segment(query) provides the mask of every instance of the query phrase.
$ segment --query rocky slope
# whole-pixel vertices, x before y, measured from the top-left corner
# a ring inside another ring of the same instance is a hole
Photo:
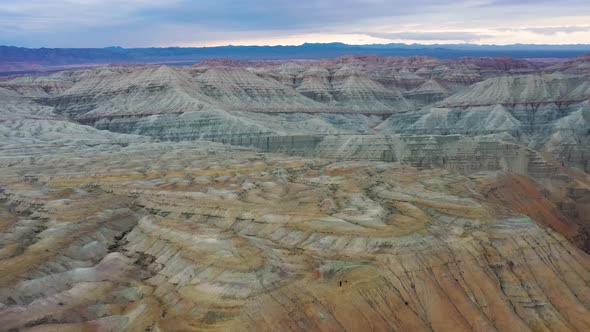
[[[61,145],[68,144],[78,145],[95,144],[118,144],[151,140],[150,138],[127,135],[98,130],[92,127],[81,125],[62,115],[57,113],[53,107],[36,102],[36,98],[43,98],[63,92],[69,86],[68,82],[61,79],[59,74],[55,77],[47,78],[21,78],[0,84],[0,147],[13,147],[17,149],[23,146],[37,144]]]
[[[395,113],[413,107],[411,103],[405,100],[399,91],[391,91],[361,72],[344,67],[323,77],[321,72],[311,69],[303,73],[300,84],[296,86],[279,81],[280,78],[257,73],[243,68],[221,67],[183,69],[162,66],[152,67],[100,69],[91,74],[80,75],[75,72],[70,82],[72,86],[62,93],[38,98],[40,102],[55,107],[57,113],[69,115],[74,118],[89,121],[104,118],[115,118],[127,115],[138,116],[157,114],[178,114],[189,111],[197,111],[211,107],[229,110],[271,113],[299,112],[308,113]],[[3,83],[6,85],[13,84],[13,80]]]
[[[394,58],[351,56],[335,59],[289,62],[245,62],[210,61],[189,67],[110,67],[15,78],[0,82],[0,330],[47,331],[124,331],[285,330],[566,331],[590,330],[590,100],[589,81],[578,59],[546,69],[524,60],[470,58],[452,61],[424,57]]]
[[[546,223],[567,234],[571,230],[547,219],[563,217],[552,203],[539,196],[509,196],[503,189],[515,180],[496,173],[480,173],[469,178],[450,171],[416,169],[394,163],[372,162],[340,162],[265,155],[202,142],[145,144],[104,150],[101,146],[74,151],[63,148],[39,155],[33,164],[28,155],[1,159],[3,225],[0,256],[0,321],[5,329],[19,328],[32,331],[93,329],[98,330],[362,330],[369,326],[374,330],[587,330],[588,326],[590,259],[571,244],[560,234],[540,224]],[[523,193],[540,192],[536,184],[526,181]],[[546,211],[532,213],[525,208],[534,204],[547,207]],[[499,200],[509,200],[513,204],[499,205]]]
[[[546,71],[551,72],[563,72],[571,74],[590,74],[590,54],[585,54],[587,55],[582,55],[570,60],[562,62],[546,68]]]
[[[58,113],[65,113],[74,117],[91,119],[102,116],[114,116],[128,114],[174,113],[199,110],[211,106],[231,110],[245,110],[267,112],[327,112],[396,113],[439,100],[485,78],[514,72],[514,68],[531,71],[538,67],[524,60],[503,59],[502,65],[494,65],[494,61],[482,59],[442,60],[425,57],[414,57],[408,58],[351,56],[328,60],[289,62],[265,62],[207,61],[190,68],[159,66],[135,67],[111,67],[59,73],[34,78],[24,77],[0,82],[0,85],[38,99],[46,105],[55,106]]]
[[[475,84],[439,102],[424,107],[417,111],[407,112],[388,119],[377,127],[380,133],[397,134],[457,134],[475,136],[485,134],[496,134],[503,139],[521,143],[535,149],[550,152],[560,159],[587,172],[590,170],[590,137],[588,133],[590,126],[590,79],[586,76],[557,72],[550,74],[535,74],[495,77]]]
[[[536,74],[494,77],[476,84],[440,102],[441,105],[450,106],[465,106],[499,104],[535,104],[553,102],[557,103],[576,102],[587,100],[590,96],[590,86],[587,77],[581,76],[570,76],[560,73],[553,74]]]
[[[370,56],[348,56],[329,60],[289,62],[245,62],[209,61],[190,67],[173,68],[165,66],[117,67],[58,73],[47,76],[12,79],[0,83],[0,90],[9,105],[28,105],[25,114],[22,109],[7,110],[5,114],[18,114],[16,120],[40,113],[49,119],[58,118],[92,125],[96,128],[169,140],[187,140],[202,139],[258,146],[269,137],[280,136],[350,134],[407,135],[465,135],[470,136],[493,135],[496,139],[524,145],[539,151],[548,152],[558,159],[586,172],[590,169],[588,123],[590,81],[583,71],[575,73],[567,68],[585,63],[584,56],[544,70],[548,73],[505,75],[540,70],[541,65],[530,62],[505,58],[466,58],[450,61],[424,57],[399,58]]]

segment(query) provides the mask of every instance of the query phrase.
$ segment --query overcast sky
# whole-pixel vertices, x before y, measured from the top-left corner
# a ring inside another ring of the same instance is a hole
[[[434,0],[288,0],[213,0],[209,1],[195,0],[0,0],[0,44],[31,47],[90,47],[121,46],[126,47],[171,46],[256,45],[296,45],[306,42],[342,42],[354,44],[403,42],[408,43],[458,43],[499,44],[525,43],[562,44],[590,43],[590,0],[482,0],[460,1]]]

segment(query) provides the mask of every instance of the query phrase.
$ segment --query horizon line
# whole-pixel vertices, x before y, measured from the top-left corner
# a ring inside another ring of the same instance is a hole
[[[209,48],[232,47],[301,47],[307,45],[333,45],[356,46],[388,46],[392,45],[415,46],[463,46],[486,47],[498,47],[521,46],[544,46],[559,47],[586,46],[590,47],[590,43],[564,44],[529,43],[495,44],[461,43],[401,43],[399,42],[381,43],[352,44],[340,42],[305,42],[300,44],[278,44],[274,45],[270,44],[226,44],[212,45],[190,46],[148,46],[128,47],[116,45],[91,47],[50,47],[46,46],[32,47],[21,46],[0,44],[0,47],[4,47],[30,49],[113,49],[147,49],[151,48],[155,49],[178,48],[188,49],[195,48]]]

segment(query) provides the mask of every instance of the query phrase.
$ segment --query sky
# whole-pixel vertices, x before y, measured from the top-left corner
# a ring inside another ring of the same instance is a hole
[[[141,47],[242,45],[299,45],[306,42],[341,42],[350,44],[397,43],[445,44],[452,43],[497,44],[590,44],[590,0],[482,0],[460,1],[434,0],[259,0],[253,1],[233,0],[0,0],[0,45],[31,47],[104,47],[108,46]]]

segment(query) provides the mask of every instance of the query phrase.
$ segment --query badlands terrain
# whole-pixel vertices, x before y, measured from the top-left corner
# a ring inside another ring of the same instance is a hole
[[[0,81],[0,330],[20,331],[590,331],[590,59],[588,55],[557,62],[506,58],[465,58],[446,60],[424,57],[346,56],[332,59],[297,61],[245,61],[211,59],[188,66],[114,66],[8,78]]]

